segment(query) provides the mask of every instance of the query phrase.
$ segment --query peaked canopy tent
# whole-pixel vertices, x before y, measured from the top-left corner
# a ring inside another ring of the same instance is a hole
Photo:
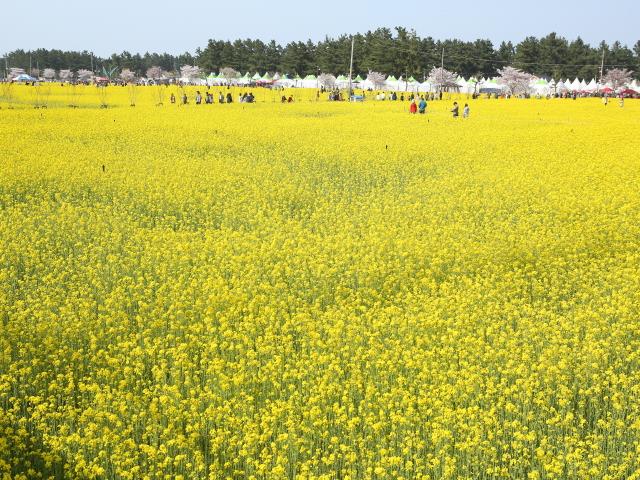
[[[384,89],[391,90],[399,90],[400,86],[398,79],[394,76],[393,75],[389,75],[385,81],[384,84]]]
[[[491,79],[489,80],[485,80],[480,83],[479,90],[478,88],[479,93],[494,94],[499,94],[503,92],[505,86],[498,84],[497,79]]]
[[[589,93],[593,93],[596,92],[598,87],[595,78],[593,78],[586,86],[584,90]]]
[[[426,93],[427,92],[431,92],[432,88],[432,86],[430,82],[428,81],[424,81],[418,85],[418,91]]]
[[[551,87],[548,81],[542,78],[532,81],[529,86],[531,91],[534,95],[541,95],[545,96],[551,94]]]
[[[349,78],[344,75],[339,75],[336,79],[336,87],[341,89],[348,88],[349,86]]]
[[[238,85],[247,85],[251,83],[251,77],[248,71],[244,75],[237,80]]]
[[[420,84],[413,76],[412,76],[407,79],[406,86],[407,90],[415,93],[416,92],[418,91]]]
[[[319,88],[318,80],[316,76],[309,74],[311,75],[307,75],[303,80],[302,78],[301,84],[302,88]]]
[[[278,79],[273,82],[277,86],[286,88],[290,88],[295,86],[295,80],[291,79],[285,74],[284,74],[278,77]]]

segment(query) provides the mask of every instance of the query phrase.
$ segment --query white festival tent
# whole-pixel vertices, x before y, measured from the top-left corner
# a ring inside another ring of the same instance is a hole
[[[501,92],[504,88],[504,86],[498,83],[496,79],[487,80],[483,79],[480,83],[478,90],[480,93],[484,93],[483,90],[489,93],[494,93],[498,91]]]
[[[410,77],[407,81],[407,90],[413,92],[417,92],[419,88],[420,84],[414,77]]]
[[[348,88],[349,84],[349,78],[343,75],[339,75],[336,79],[336,87],[340,89],[347,88]]]
[[[376,86],[372,81],[367,78],[362,81],[361,86],[364,90],[377,90]]]
[[[304,88],[319,88],[319,83],[316,76],[314,75],[307,75],[300,83],[301,87]]]
[[[545,96],[551,93],[551,89],[548,81],[544,79],[540,78],[541,79],[534,80],[530,83],[529,87],[533,95],[538,95]]]
[[[572,84],[572,88],[573,88],[575,92],[577,92],[581,91],[582,88],[582,84],[580,80],[576,77],[573,82]]]
[[[384,85],[384,89],[386,90],[393,91],[397,91],[399,88],[399,82],[394,75],[389,75],[385,81]]]
[[[274,81],[274,85],[285,88],[290,88],[295,86],[297,80],[291,79],[285,74],[280,76],[279,77],[278,79]],[[275,74],[274,77],[275,79]]]
[[[556,85],[556,91],[559,93],[563,93],[568,91],[569,90],[565,83],[561,79]]]
[[[421,92],[430,92],[432,87],[431,83],[429,81],[425,81],[421,83],[420,83],[418,87],[418,91]]]
[[[633,80],[633,81],[630,86],[630,88],[634,90],[639,93],[640,93],[640,82],[636,81],[638,80]]]
[[[589,93],[595,93],[597,90],[597,83],[595,79],[591,79],[591,81],[586,86],[583,90]]]

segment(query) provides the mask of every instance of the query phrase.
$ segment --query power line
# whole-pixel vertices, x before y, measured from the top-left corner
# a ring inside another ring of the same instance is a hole
[[[504,60],[476,57],[455,53],[451,55],[447,55],[447,58],[486,62],[489,63],[510,64],[557,67],[595,67],[600,68],[600,66],[614,68],[632,68],[638,66],[631,64],[606,64],[602,63],[592,64],[555,63],[533,62],[523,62],[515,60],[516,59],[510,61]],[[432,52],[435,54],[440,53],[439,49]]]

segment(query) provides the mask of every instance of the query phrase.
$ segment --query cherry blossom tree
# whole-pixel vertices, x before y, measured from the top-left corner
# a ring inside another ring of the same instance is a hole
[[[626,69],[622,69],[614,68],[607,71],[603,78],[603,82],[606,84],[610,84],[613,90],[617,90],[622,87],[630,83],[631,83],[633,71]]]
[[[226,68],[222,68],[221,73],[223,77],[224,77],[228,84],[232,84],[234,82],[241,76],[240,72],[239,72],[234,69],[230,67],[224,67]]]
[[[201,69],[197,66],[185,65],[180,68],[181,79],[182,78],[186,79],[190,83],[197,78],[201,77]]]
[[[452,89],[459,90],[459,86],[457,83],[458,74],[441,67],[433,67],[430,72],[428,78],[430,84],[435,87],[438,92],[448,91]]]
[[[56,73],[54,69],[50,68],[45,68],[43,71],[43,77],[48,81],[53,81],[54,78],[55,80]]]
[[[335,76],[331,74],[323,73],[318,77],[318,81],[320,85],[324,86],[327,89],[332,89],[335,87],[336,83],[336,78]]]
[[[130,102],[130,106],[135,106],[137,93],[136,77],[135,73],[128,69],[123,69],[119,75],[120,79],[125,83],[129,97]]]
[[[385,81],[385,77],[382,73],[374,71],[369,71],[368,75],[367,76],[367,80],[373,84],[374,85],[374,89],[379,89],[383,87]]]
[[[151,79],[157,82],[157,81],[165,78],[166,77],[166,73],[161,67],[157,66],[152,66],[147,70],[146,75],[148,79]]]
[[[497,80],[499,84],[505,85],[509,94],[516,95],[529,91],[529,85],[533,77],[531,74],[510,66],[507,66],[502,69],[498,69],[499,76]]]
[[[20,75],[25,74],[25,70],[21,68],[13,67],[9,69],[9,79],[13,80],[14,79],[18,77]]]
[[[94,74],[91,70],[81,69],[77,71],[77,77],[80,82],[86,83],[90,82],[94,78]]]
[[[59,79],[65,82],[70,82],[73,78],[73,72],[69,69],[64,69],[59,71]]]

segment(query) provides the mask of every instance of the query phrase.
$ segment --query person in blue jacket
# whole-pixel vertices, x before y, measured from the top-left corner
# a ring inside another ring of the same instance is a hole
[[[427,107],[427,103],[423,96],[422,95],[420,101],[418,105],[418,110],[420,114],[424,114],[426,111]]]

